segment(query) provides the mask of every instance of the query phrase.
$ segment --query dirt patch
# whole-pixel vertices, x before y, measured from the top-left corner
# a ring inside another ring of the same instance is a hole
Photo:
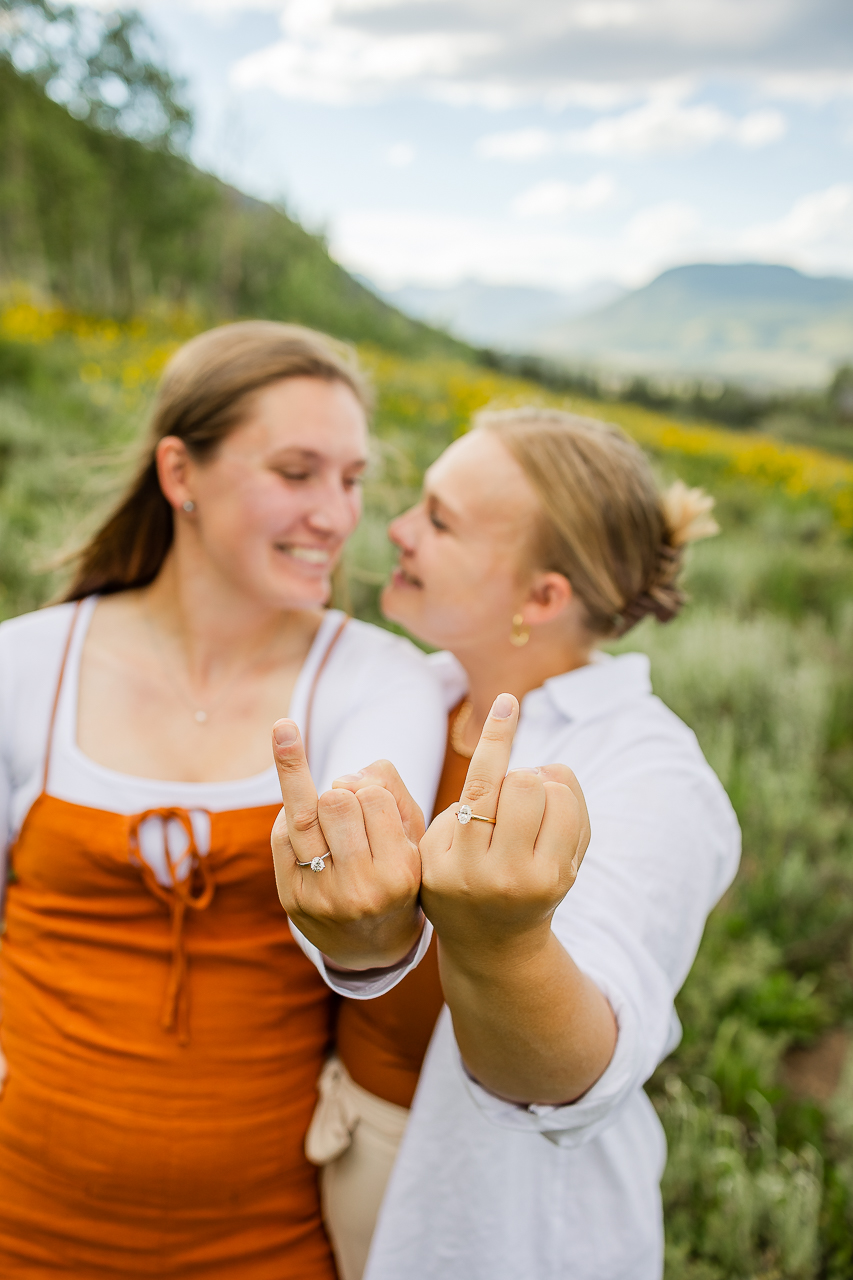
[[[839,1028],[827,1033],[811,1047],[790,1050],[785,1056],[782,1065],[782,1080],[786,1087],[798,1098],[811,1099],[820,1103],[827,1103],[837,1090],[845,1060],[851,1043],[850,1033]]]

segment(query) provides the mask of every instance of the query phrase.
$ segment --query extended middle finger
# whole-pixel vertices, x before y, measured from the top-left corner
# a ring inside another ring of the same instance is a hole
[[[367,838],[361,805],[353,793],[345,789],[333,789],[321,795],[318,802],[319,821],[325,845],[331,853],[331,864],[338,876],[360,870],[367,870],[372,860],[370,846]]]
[[[510,772],[503,781],[498,804],[497,817],[489,850],[489,866],[494,862],[495,870],[512,878],[534,857],[534,850],[546,808],[546,796],[545,785],[536,769],[518,769]]]
[[[345,775],[333,782],[333,788],[346,789],[356,794],[369,788],[382,787],[394,798],[405,832],[409,839],[416,843],[422,838],[425,828],[424,815],[412,797],[395,767],[388,760],[378,760],[367,766],[358,775]]]
[[[540,774],[544,781],[557,783],[567,786],[574,796],[578,804],[578,819],[577,862],[578,866],[582,860],[590,840],[591,834],[590,822],[587,805],[583,791],[574,772],[567,766],[561,763],[555,763],[540,768]]]

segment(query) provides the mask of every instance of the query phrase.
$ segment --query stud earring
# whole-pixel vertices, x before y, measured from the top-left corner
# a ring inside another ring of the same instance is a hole
[[[517,647],[522,647],[528,642],[530,635],[529,629],[523,625],[523,615],[519,613],[512,618],[512,630],[510,636],[510,643]]]
[[[193,500],[188,499],[183,502],[182,508],[185,512],[190,513],[195,510],[195,504]]]

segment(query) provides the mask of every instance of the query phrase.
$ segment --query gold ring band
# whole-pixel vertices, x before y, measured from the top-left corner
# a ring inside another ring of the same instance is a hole
[[[492,825],[496,825],[496,819],[478,815],[473,813],[470,806],[466,804],[460,804],[459,809],[456,815],[457,819],[460,824],[465,825],[474,820],[487,822]]]

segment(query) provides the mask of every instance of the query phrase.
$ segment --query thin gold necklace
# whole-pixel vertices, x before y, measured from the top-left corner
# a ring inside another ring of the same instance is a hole
[[[470,720],[473,709],[473,703],[469,698],[465,698],[459,708],[450,728],[450,744],[454,752],[465,759],[470,759],[473,754],[473,749],[469,749],[464,742],[464,732]]]
[[[143,615],[152,637],[154,651],[162,671],[175,692],[190,710],[196,723],[200,725],[206,724],[211,715],[219,708],[238,680],[248,672],[272,647],[274,636],[257,656],[239,669],[226,683],[212,703],[205,708],[201,708],[188,696],[180,681],[176,679],[163,653],[161,640],[147,609],[143,609]]]

